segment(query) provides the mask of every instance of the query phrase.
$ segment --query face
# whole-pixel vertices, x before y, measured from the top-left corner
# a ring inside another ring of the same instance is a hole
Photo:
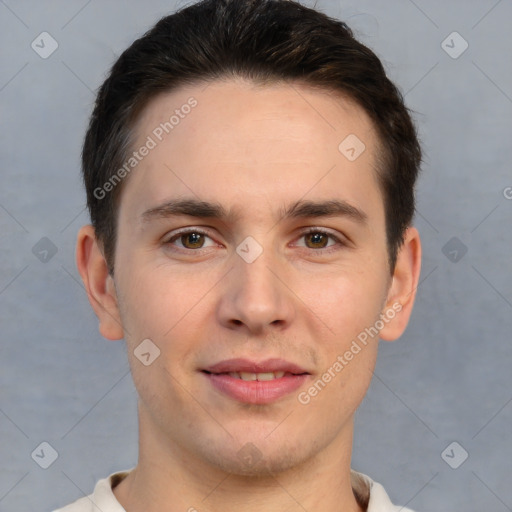
[[[171,452],[177,446],[186,455],[238,474],[288,469],[342,442],[351,432],[353,414],[367,390],[376,358],[378,336],[368,334],[389,321],[391,276],[389,272],[383,200],[375,175],[377,140],[372,123],[362,109],[342,97],[297,85],[258,86],[244,81],[218,81],[160,95],[149,104],[136,126],[136,149],[150,146],[124,182],[120,203],[115,264],[115,291],[135,385],[140,396],[140,425]],[[165,124],[176,111],[171,128]]]

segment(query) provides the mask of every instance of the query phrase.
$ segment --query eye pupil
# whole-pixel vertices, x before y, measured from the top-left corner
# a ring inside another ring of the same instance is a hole
[[[184,234],[181,238],[183,244],[186,248],[188,245],[192,245],[192,249],[193,248],[201,247],[203,234],[195,232]]]
[[[319,233],[311,233],[307,234],[307,239],[308,237],[317,248],[319,243],[322,249],[324,246],[325,248],[326,244],[321,242],[326,242],[327,238],[325,234]]]
[[[179,238],[182,244],[185,249],[200,249],[204,247],[205,235],[201,232],[193,231],[184,232],[173,239]],[[311,249],[323,249],[327,247],[330,235],[321,231],[311,231],[308,233],[303,234],[303,236],[306,240],[306,245]]]

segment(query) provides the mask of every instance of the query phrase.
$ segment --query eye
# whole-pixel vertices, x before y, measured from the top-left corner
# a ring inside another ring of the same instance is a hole
[[[175,246],[179,249],[188,250],[195,250],[213,246],[215,245],[212,239],[204,232],[198,229],[189,229],[187,230],[183,230],[175,234],[170,238],[164,242],[167,245]],[[205,240],[206,238],[212,241],[212,244],[205,246]],[[175,242],[179,242],[176,245]]]
[[[323,251],[329,247],[338,246],[340,247],[347,245],[336,236],[330,232],[320,229],[316,228],[312,228],[301,234],[300,238],[305,240],[305,247],[312,250],[319,251],[330,252],[338,249],[330,249]],[[335,244],[328,245],[329,239],[334,240]]]
[[[174,234],[164,242],[164,245],[171,246],[177,250],[187,252],[196,251],[217,245],[207,233],[197,228],[191,229],[184,229]],[[302,233],[299,239],[305,239],[305,245],[297,244],[297,245],[316,252],[331,252],[347,245],[346,243],[329,231],[317,228],[311,228]],[[329,246],[329,240],[334,241]],[[206,245],[208,239],[210,243]]]

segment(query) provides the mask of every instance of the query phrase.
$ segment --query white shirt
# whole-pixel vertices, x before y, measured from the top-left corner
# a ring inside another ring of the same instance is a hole
[[[126,512],[117,500],[112,490],[118,483],[128,475],[129,471],[123,471],[112,474],[108,477],[98,481],[91,495],[81,498],[69,505],[63,508],[52,511],[54,512]],[[382,485],[374,481],[366,475],[352,471],[352,478],[355,494],[361,496],[364,501],[369,497],[367,509],[367,512],[414,512],[409,509],[393,505]]]

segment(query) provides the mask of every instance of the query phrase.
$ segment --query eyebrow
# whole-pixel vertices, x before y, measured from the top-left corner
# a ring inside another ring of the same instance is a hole
[[[154,219],[178,216],[189,216],[199,218],[208,218],[224,220],[239,218],[232,209],[228,210],[219,203],[204,201],[191,198],[169,200],[157,206],[144,211],[141,216],[143,222],[149,222]],[[359,223],[363,224],[367,222],[368,217],[365,212],[344,200],[334,199],[322,201],[315,201],[299,200],[286,207],[280,209],[278,213],[279,220],[303,218],[334,217],[347,217]]]

